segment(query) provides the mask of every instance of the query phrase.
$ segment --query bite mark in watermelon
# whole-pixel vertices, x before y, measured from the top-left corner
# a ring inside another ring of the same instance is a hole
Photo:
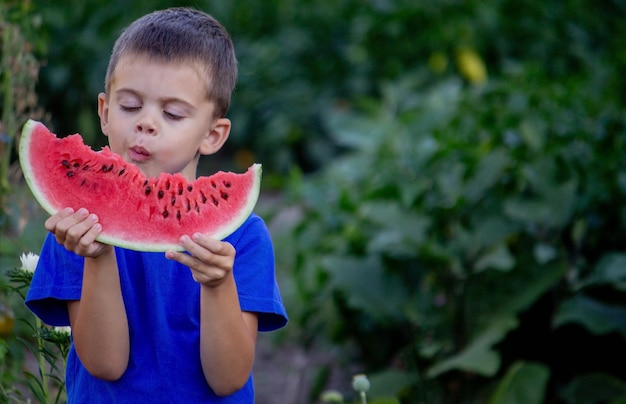
[[[137,167],[106,147],[96,152],[86,145],[79,134],[59,138],[40,122],[29,120],[23,127],[19,148],[20,164],[28,185],[40,205],[50,214],[54,214],[67,207],[75,209],[84,208],[97,215],[103,230],[98,238],[101,242],[134,250],[151,251],[182,250],[179,241],[181,236],[199,232],[217,239],[223,239],[237,229],[251,213],[259,196],[261,176],[261,164],[254,164],[243,174],[222,171],[190,182],[180,174],[161,173],[158,177],[148,178]]]

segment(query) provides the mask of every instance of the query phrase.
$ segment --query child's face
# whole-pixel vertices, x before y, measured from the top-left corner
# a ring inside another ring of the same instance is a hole
[[[205,90],[206,86],[196,69],[188,65],[158,63],[145,58],[127,57],[119,61],[111,81],[109,94],[99,94],[98,110],[101,120],[102,131],[108,138],[110,148],[129,162],[136,164],[147,177],[158,176],[161,172],[180,173],[189,179],[195,179],[198,159],[200,154],[211,154],[219,150],[229,133],[231,123],[226,119],[213,119],[213,103],[208,100]]]

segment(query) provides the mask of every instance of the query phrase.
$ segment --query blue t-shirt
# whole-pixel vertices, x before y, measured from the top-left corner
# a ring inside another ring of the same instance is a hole
[[[66,383],[69,403],[134,403],[138,402],[197,403],[252,403],[254,399],[252,375],[242,389],[228,397],[217,397],[207,384],[202,370],[199,351],[200,327],[199,323],[200,303],[200,285],[194,281],[189,268],[165,258],[164,253],[138,252],[115,247],[124,302],[128,319],[131,351],[127,369],[119,381],[109,382],[95,378],[88,373],[80,361],[72,344],[67,360]],[[225,239],[235,247],[236,254],[233,272],[238,291],[240,307],[244,311],[259,313],[259,331],[271,331],[283,326],[288,322],[275,277],[273,249],[269,233],[262,219],[253,214],[235,233]],[[47,324],[55,326],[66,326],[70,323],[65,301],[80,300],[84,259],[66,250],[49,234],[42,248],[39,261],[26,300],[27,307]]]

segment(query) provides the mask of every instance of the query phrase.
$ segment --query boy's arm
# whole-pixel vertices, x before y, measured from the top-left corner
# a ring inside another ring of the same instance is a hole
[[[68,309],[76,353],[87,370],[96,377],[108,380],[116,380],[125,372],[129,358],[129,334],[126,314],[121,292],[119,275],[115,253],[113,247],[96,242],[95,238],[102,231],[95,215],[90,215],[84,208],[77,211],[66,209],[50,217],[45,224],[46,229],[54,233],[56,240],[68,250],[85,257],[81,300],[68,302]]]
[[[130,351],[129,334],[126,313],[121,291],[119,275],[114,250],[109,253],[105,253],[97,258],[85,258],[85,264],[81,300],[68,302],[68,308],[74,343],[77,354],[85,368],[95,377],[106,380],[117,380],[122,376],[128,365]]]
[[[239,304],[237,289],[232,271],[236,249],[231,244],[212,239],[196,233],[193,238],[183,237],[180,244],[192,255],[171,251],[166,253],[166,257],[177,261],[189,267],[195,280],[201,284],[200,303],[201,316],[200,321],[200,353],[202,366],[205,378],[215,393],[222,396],[231,394],[243,387],[249,378],[253,367],[258,325],[258,318],[256,314],[242,311]]]
[[[251,374],[254,361],[258,324],[257,314],[241,311],[232,271],[222,285],[214,287],[201,286],[201,361],[205,377],[216,394],[225,396],[233,393],[244,386]]]

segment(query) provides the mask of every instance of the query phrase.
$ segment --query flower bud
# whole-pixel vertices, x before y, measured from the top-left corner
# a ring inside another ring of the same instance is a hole
[[[358,374],[353,377],[352,386],[354,390],[358,392],[363,393],[367,392],[370,388],[370,383],[366,375],[362,374]]]

